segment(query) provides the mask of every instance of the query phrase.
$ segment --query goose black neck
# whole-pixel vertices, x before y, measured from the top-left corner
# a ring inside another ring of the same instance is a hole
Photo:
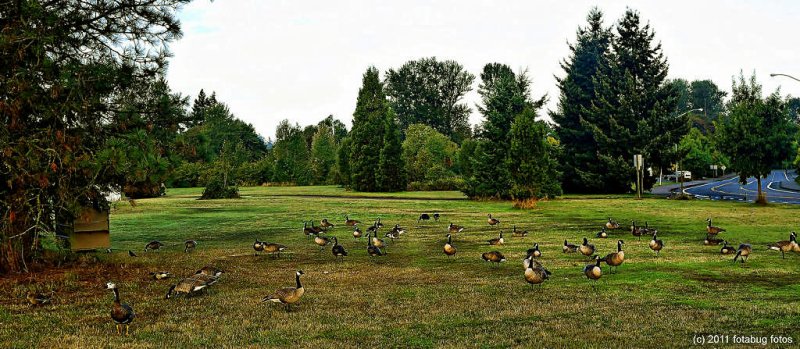
[[[618,242],[618,252],[621,252],[622,250],[622,243],[620,242]]]
[[[112,290],[114,294],[114,301],[117,303],[119,303],[119,293],[117,288],[113,288]]]
[[[448,235],[448,244],[451,244],[451,237],[452,236]]]
[[[300,274],[296,274],[296,285],[298,289],[303,287],[302,286],[300,280]]]
[[[596,262],[595,266],[598,267],[600,267],[601,260],[600,258],[596,258]]]

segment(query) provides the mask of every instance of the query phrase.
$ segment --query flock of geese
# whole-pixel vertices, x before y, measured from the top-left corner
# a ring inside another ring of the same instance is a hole
[[[580,245],[572,244],[565,239],[562,248],[562,253],[578,253],[591,259],[591,263],[585,265],[582,270],[587,279],[593,281],[592,288],[603,275],[601,264],[606,263],[612,273],[625,262],[624,240],[618,239],[616,250],[601,257],[596,248],[585,236]],[[197,270],[194,274],[171,285],[165,296],[166,299],[183,294],[186,298],[205,291],[219,280],[223,271],[210,265]],[[338,238],[327,233],[336,225],[323,218],[317,227],[312,220],[304,222],[302,233],[323,251],[330,245],[332,254],[336,260],[341,261],[349,255],[344,246],[339,243]],[[537,242],[527,250],[523,260],[524,280],[531,285],[541,285],[553,274],[541,263],[542,253]],[[727,230],[712,225],[712,220],[708,217],[704,245],[723,245],[719,252],[724,255],[735,254],[733,262],[745,263],[753,251],[751,244],[741,243],[736,250],[717,235]],[[287,312],[303,297],[305,290],[301,282],[302,270],[296,270],[295,275],[295,286],[282,288],[262,298],[262,302],[270,302],[284,305]],[[114,297],[110,315],[116,325],[117,333],[122,334],[121,327],[125,325],[125,335],[129,334],[129,325],[136,316],[130,305],[121,303],[116,283],[108,282],[104,288],[113,291]],[[366,230],[366,253],[371,258],[387,255],[388,243],[379,237],[379,233],[385,226],[378,217]],[[641,241],[641,236],[651,236],[648,246],[658,257],[665,244],[658,236],[658,231],[646,224],[642,227],[632,220],[630,228],[631,235]],[[255,255],[266,253],[277,259],[288,247],[278,243],[256,240],[252,246]],[[456,256],[458,249],[453,243],[453,236],[464,231],[465,227],[449,223],[442,251],[448,258]],[[780,251],[783,259],[786,252],[800,253],[800,246],[796,241],[796,232],[791,232],[788,239],[767,245],[768,249]],[[494,265],[506,262],[506,257],[497,249],[480,254],[483,260]],[[599,238],[608,238],[611,232],[623,228],[610,217],[595,236]],[[362,222],[345,217],[344,225],[352,228],[354,241],[364,237],[364,232],[358,227]],[[392,241],[401,238],[407,231],[396,223],[382,236]],[[27,298],[32,305],[49,304],[51,295],[29,292]],[[505,244],[505,239],[501,230],[498,237],[486,240],[487,246],[501,246]],[[157,241],[151,241],[145,245],[144,252],[156,251],[167,245]],[[173,277],[169,272],[160,271],[149,273],[154,280],[163,280]],[[422,213],[416,222],[434,220],[438,222],[441,215]],[[187,239],[184,243],[184,252],[191,252],[198,246],[197,241]],[[514,224],[512,232],[513,237],[524,237],[528,235],[528,231],[518,230]],[[501,222],[488,213],[486,222],[491,226],[498,226]],[[129,251],[129,256],[136,257],[134,251]]]

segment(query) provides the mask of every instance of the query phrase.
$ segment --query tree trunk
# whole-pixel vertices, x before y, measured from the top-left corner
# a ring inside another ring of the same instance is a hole
[[[761,184],[761,177],[757,175],[758,191],[758,196],[756,200],[756,203],[761,204],[766,204],[767,200],[765,195],[762,191]]]

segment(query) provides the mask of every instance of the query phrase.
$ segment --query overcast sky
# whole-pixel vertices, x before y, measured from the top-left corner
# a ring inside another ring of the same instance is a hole
[[[459,0],[455,1],[328,1],[196,0],[179,13],[185,36],[170,46],[173,53],[168,72],[168,80],[174,90],[194,97],[202,87],[208,93],[215,91],[237,117],[253,124],[260,135],[274,138],[276,124],[284,118],[303,125],[316,123],[331,113],[350,126],[362,75],[369,65],[375,65],[383,73],[412,59],[434,56],[441,60],[454,59],[477,77],[485,63],[496,62],[505,63],[516,69],[527,68],[533,80],[534,98],[547,93],[550,99],[545,109],[555,109],[558,93],[554,75],[564,75],[558,63],[568,55],[567,41],[574,42],[578,26],[584,26],[587,13],[595,4],[604,12],[607,26],[617,21],[628,6],[639,11],[643,21],[651,24],[668,60],[670,78],[710,79],[729,92],[732,78],[742,70],[747,77],[754,71],[767,94],[780,87],[783,95],[800,96],[800,82],[782,77],[769,77],[770,72],[800,76],[800,1],[484,1]],[[477,78],[466,100],[474,111],[470,121],[476,125],[481,119],[474,106],[477,100]]]

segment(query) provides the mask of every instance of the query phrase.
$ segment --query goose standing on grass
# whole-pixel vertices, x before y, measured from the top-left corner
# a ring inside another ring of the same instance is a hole
[[[367,249],[368,255],[371,257],[382,256],[385,254],[380,249],[372,244],[371,233],[368,233],[367,238]]]
[[[320,223],[320,227],[325,231],[326,231],[330,228],[334,228],[334,224],[330,223],[326,218],[323,218]]]
[[[494,226],[499,224],[500,222],[499,220],[492,217],[492,214],[488,214],[488,216],[487,221],[489,225]]]
[[[313,228],[308,226],[308,222],[306,221],[304,221],[303,232],[306,237],[309,237],[313,235],[315,235],[318,233]]]
[[[796,234],[793,230],[789,235],[789,240],[779,241],[773,244],[767,245],[768,249],[780,251],[783,259],[785,259],[785,252],[793,251],[799,247],[796,241]]]
[[[640,241],[641,234],[642,235],[644,232],[644,228],[640,227],[637,227],[635,221],[632,221],[631,230],[631,234],[636,237],[638,238],[636,239]]]
[[[607,223],[606,221],[605,227],[606,229],[613,230],[620,229],[620,224],[614,220],[613,221],[611,217],[609,217]]]
[[[489,245],[503,245],[504,243],[503,232],[501,231],[499,232],[499,236],[498,238],[494,238],[487,241]]]
[[[607,229],[604,225],[601,230],[602,231],[597,232],[596,237],[599,238],[607,238],[608,236]]]
[[[720,227],[713,226],[712,223],[712,219],[709,217],[707,220],[707,234],[714,235],[716,235],[722,232],[725,232],[726,230]]]
[[[385,233],[384,237],[390,238],[393,243],[395,239],[399,238],[399,234],[393,230],[389,231],[390,232]]]
[[[532,257],[536,259],[537,259],[541,257],[541,252],[539,248],[539,244],[538,243],[534,243],[533,247],[527,250],[526,253],[526,257]]]
[[[595,286],[597,281],[601,278],[602,274],[602,270],[600,267],[601,260],[598,255],[593,257],[595,262],[587,265],[582,269],[586,277],[591,280],[594,280],[595,284],[593,284],[593,289]]]
[[[291,311],[291,305],[297,303],[304,294],[305,290],[300,281],[300,276],[304,274],[302,270],[298,270],[295,274],[296,283],[296,287],[289,287],[278,289],[274,293],[263,298],[262,302],[271,301],[269,302],[284,304],[287,312]]]
[[[46,304],[51,302],[52,295],[55,293],[51,291],[49,295],[33,291],[27,291],[26,298],[32,306],[37,306]]]
[[[345,225],[350,226],[356,226],[356,225],[361,223],[360,221],[356,220],[351,220],[348,215],[345,215],[345,220],[346,218]]]
[[[459,233],[463,231],[465,229],[463,226],[459,226],[452,223],[450,223],[448,229],[451,234]]]
[[[721,248],[720,253],[723,254],[732,254],[736,252],[736,248],[735,250],[732,246],[729,246],[727,241],[723,240],[724,246]]]
[[[418,223],[420,223],[420,221],[426,221],[430,220],[431,216],[426,213],[422,213],[418,218]]]
[[[449,257],[455,255],[457,251],[456,247],[452,244],[451,234],[447,234],[447,242],[444,244],[443,249],[444,253]]]
[[[596,247],[595,249],[595,245],[591,244],[588,243],[588,239],[585,237],[583,238],[583,242],[578,248],[580,253],[584,255],[585,256],[591,256],[595,253]]]
[[[336,257],[334,258],[341,259],[343,262],[343,257],[347,256],[348,254],[344,247],[338,243],[338,238],[334,237],[331,238],[334,240],[334,244],[332,248],[332,254]]]
[[[651,250],[653,250],[656,254],[657,257],[660,253],[660,250],[662,250],[664,246],[664,245],[663,241],[657,238],[657,232],[656,232],[654,233],[653,233],[651,241],[649,242],[649,246]]]
[[[484,261],[493,263],[498,264],[506,261],[506,259],[502,253],[498,251],[492,251],[484,253],[481,256]]]
[[[538,285],[542,284],[545,280],[549,279],[551,272],[544,268],[540,262],[536,260],[531,257],[529,257],[524,260],[525,268],[524,277],[527,282],[531,285]]]
[[[268,253],[274,257],[275,256],[280,257],[280,253],[287,249],[287,246],[281,244],[275,243],[271,243],[263,242],[264,252]]]
[[[617,245],[617,252],[613,252],[600,259],[600,261],[604,261],[609,267],[609,271],[613,273],[613,268],[618,268],[624,261],[625,257],[624,252],[622,246],[625,242],[622,240],[618,240]]]
[[[738,260],[736,259],[741,259],[742,266],[744,264],[749,257],[749,256],[752,251],[752,247],[750,244],[746,244],[742,243],[744,244],[740,244],[736,254],[733,260],[734,263]]]
[[[568,243],[566,239],[565,238],[562,248],[562,252],[565,253],[571,253],[576,252],[578,247],[576,245]]]
[[[197,245],[197,241],[195,240],[188,240],[184,242],[185,247],[184,252],[187,253],[190,251],[194,251]]]
[[[360,228],[359,229],[357,225],[355,225],[352,233],[354,240],[355,240],[362,237],[363,233]]]
[[[386,245],[385,241],[377,237],[377,233],[374,233],[373,237],[372,235],[372,244],[376,247],[382,249],[386,249]]]
[[[127,304],[122,304],[120,301],[119,292],[117,286],[111,282],[108,281],[105,288],[113,291],[114,295],[114,300],[111,311],[111,319],[116,323],[117,334],[121,334],[121,326],[125,324],[125,336],[129,335],[129,326],[135,317],[135,314],[131,306]]]
[[[154,251],[158,250],[165,245],[159,241],[155,240],[152,241],[148,243],[147,243],[144,249],[144,252],[147,252],[151,250]]]
[[[320,252],[323,251],[326,246],[331,243],[331,239],[321,234],[318,235],[314,237],[314,243],[320,246]]]
[[[709,235],[708,234],[706,238],[704,241],[704,245],[708,246],[717,245],[718,245],[724,241],[723,239],[720,239],[712,237]]]
[[[528,235],[528,231],[521,230],[517,230],[516,227],[516,225],[513,225],[512,236],[522,237],[526,237]]]
[[[262,242],[257,239],[256,239],[254,243],[253,242],[254,255],[258,255],[259,252],[263,252],[264,251],[264,247],[263,242]]]

